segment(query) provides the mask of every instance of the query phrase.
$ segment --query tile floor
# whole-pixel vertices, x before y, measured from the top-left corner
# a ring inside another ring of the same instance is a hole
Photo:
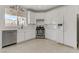
[[[63,52],[67,53],[70,53],[79,52],[79,50],[77,50],[73,48],[65,46],[61,44],[59,44],[51,40],[43,39],[34,39],[27,41],[14,45],[10,46],[0,49],[0,52],[5,53],[65,53]]]

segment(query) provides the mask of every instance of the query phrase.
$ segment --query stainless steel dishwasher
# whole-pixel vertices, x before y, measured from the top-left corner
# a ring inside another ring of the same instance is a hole
[[[2,32],[2,48],[8,46],[12,45],[17,43],[17,30],[6,30]]]

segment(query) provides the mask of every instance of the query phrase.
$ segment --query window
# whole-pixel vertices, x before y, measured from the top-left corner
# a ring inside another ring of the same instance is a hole
[[[17,26],[17,16],[8,14],[5,14],[5,26]]]

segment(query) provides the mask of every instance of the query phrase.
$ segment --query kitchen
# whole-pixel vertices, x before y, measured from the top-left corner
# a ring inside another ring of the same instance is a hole
[[[78,11],[78,6],[70,6],[52,5],[54,6],[50,5],[45,6],[39,5],[34,5],[36,6],[28,5],[3,5],[5,6],[0,6],[0,48],[3,48],[10,45],[21,43],[25,41],[36,39],[40,39],[40,40],[44,39],[48,39],[54,41],[56,41],[58,43],[72,47],[75,49],[77,49],[77,41],[76,32],[77,34],[76,29],[77,29],[76,26],[77,26],[76,24],[77,22],[75,14],[76,16],[78,12],[77,9]],[[66,8],[68,8],[68,11],[66,11]],[[67,13],[68,12],[70,13]]]

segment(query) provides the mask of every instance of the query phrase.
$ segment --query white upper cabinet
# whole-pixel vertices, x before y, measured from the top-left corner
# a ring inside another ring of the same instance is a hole
[[[27,15],[26,10],[27,9],[20,8],[18,7],[17,11],[17,15],[18,25],[21,26],[27,26],[27,20],[26,13]]]
[[[52,25],[56,25],[57,23],[57,13],[55,12],[50,11],[46,13],[45,16],[45,24]]]
[[[35,14],[33,12],[29,11],[28,12],[28,24],[32,24],[32,25],[36,24]]]

